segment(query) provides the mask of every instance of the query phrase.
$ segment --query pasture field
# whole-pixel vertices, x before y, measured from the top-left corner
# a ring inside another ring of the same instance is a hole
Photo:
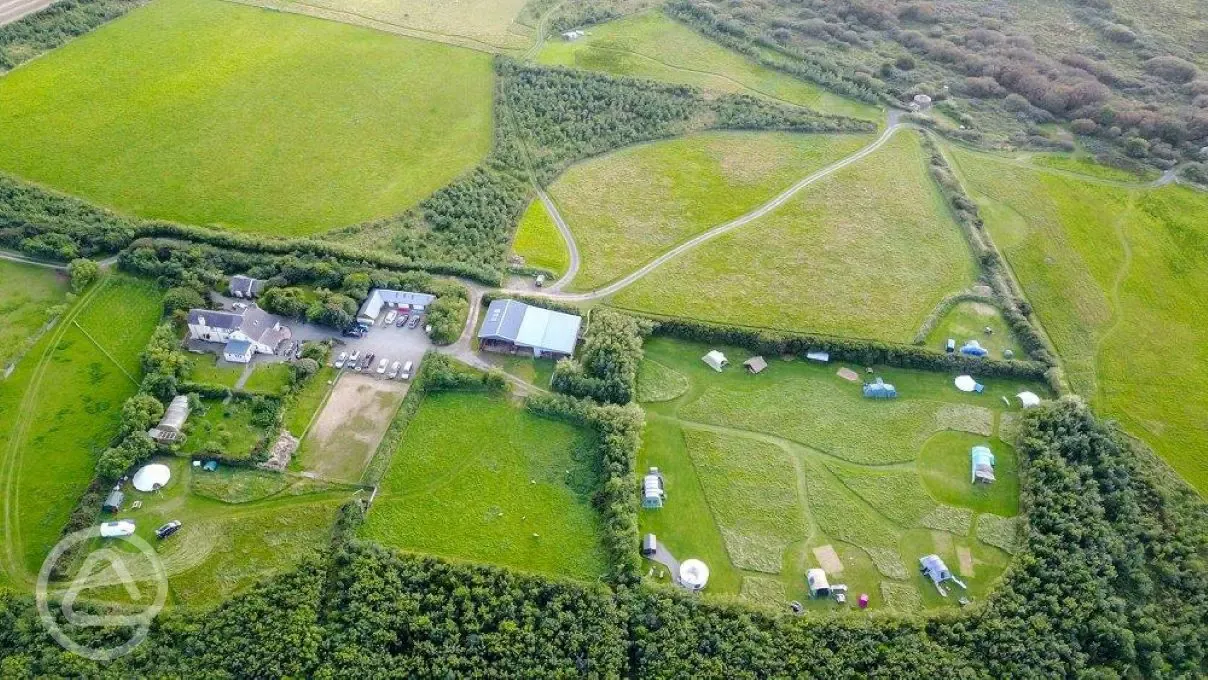
[[[337,379],[325,404],[307,432],[290,464],[289,469],[311,473],[322,479],[354,483],[361,481],[364,474],[409,388],[409,383],[398,381],[383,381],[367,374],[341,373]]]
[[[0,376],[3,371],[27,345],[34,335],[48,320],[48,310],[61,302],[69,288],[67,275],[45,267],[0,260]]]
[[[339,507],[355,493],[351,488],[318,484],[310,480],[263,471],[222,467],[214,473],[192,468],[187,458],[171,458],[154,461],[167,464],[173,471],[171,482],[157,493],[143,493],[126,486],[126,505],[115,517],[136,521],[136,533],[154,546],[168,574],[170,605],[197,607],[213,606],[279,571],[287,569],[324,547]],[[87,591],[93,599],[125,601],[125,588],[109,585],[114,575],[103,570],[91,581]],[[153,530],[171,520],[182,520],[182,528],[169,539],[156,541]],[[126,562],[136,579],[151,571],[146,563],[134,557]],[[142,508],[131,509],[133,502],[142,500]]]
[[[973,152],[952,150],[965,183],[982,206],[989,233],[1005,255],[1059,353],[1073,389],[1088,398],[1100,414],[1118,419],[1126,430],[1144,440],[1202,494],[1208,490],[1208,458],[1198,454],[1208,447],[1208,393],[1200,387],[1208,377],[1208,313],[1203,302],[1208,293],[1208,196],[1184,187],[1169,186],[1158,189],[1129,189],[996,162]]]
[[[574,290],[591,290],[625,275],[678,244],[705,230],[733,219],[767,201],[803,177],[866,146],[873,138],[867,135],[820,135],[744,132],[710,132],[632,147],[573,166],[549,188],[572,231],[582,257],[581,269],[571,285]]]
[[[242,231],[298,236],[402,211],[469,168],[487,153],[492,138],[492,75],[489,55],[342,24],[214,0],[161,0],[138,9],[0,78],[0,169],[133,215],[196,224],[218,224]]]
[[[292,370],[287,362],[258,362],[244,385],[244,389],[249,392],[272,395],[282,395],[287,391],[292,381]]]
[[[532,44],[531,30],[514,22],[528,0],[305,0],[245,0],[253,4],[311,15],[396,33],[483,50],[516,50]]]
[[[549,213],[539,199],[534,199],[523,214],[517,227],[512,246],[512,253],[524,257],[527,266],[549,270],[559,277],[563,275],[569,266],[569,254],[566,243]]]
[[[847,583],[855,595],[868,592],[873,606],[902,610],[955,604],[956,597],[942,598],[917,572],[918,557],[938,553],[956,573],[962,561],[973,598],[986,596],[1010,560],[1001,546],[1012,548],[1020,487],[1014,449],[1004,441],[1019,407],[1006,407],[1000,397],[1027,388],[1046,393],[1040,386],[988,379],[985,395],[960,394],[947,374],[887,368],[875,372],[898,387],[900,398],[888,402],[863,399],[859,386],[835,375],[839,365],[771,359],[767,371],[752,377],[740,365],[751,353],[735,348],[722,348],[733,365],[719,374],[699,360],[709,346],[658,338],[647,342],[645,363],[659,366],[646,379],[673,384],[660,401],[642,403],[649,417],[639,461],[639,474],[657,465],[666,478],[667,502],[662,509],[640,511],[640,531],[653,533],[679,560],[698,556],[713,572],[706,594],[784,609],[788,600],[806,601],[805,570],[819,566],[829,570],[831,583]],[[996,456],[996,484],[975,488],[970,481],[969,450],[976,444],[989,445]],[[979,539],[978,527],[984,517],[988,528],[983,531],[994,543]],[[811,603],[811,607],[832,608],[833,601]]]
[[[249,458],[253,449],[262,439],[270,434],[266,429],[254,423],[251,399],[233,399],[226,404],[220,399],[202,399],[203,412],[191,414],[185,426],[187,436],[179,451],[185,454],[203,455],[209,452],[222,452],[225,457],[232,459]]]
[[[449,558],[492,563],[531,572],[593,580],[604,573],[608,564],[601,540],[601,521],[590,500],[601,484],[594,434],[565,423],[537,417],[504,396],[483,393],[441,392],[426,395],[393,456],[361,534],[387,546]]]
[[[0,475],[5,537],[4,567],[11,581],[18,584],[33,578],[69,516],[74,504],[92,479],[96,460],[116,432],[123,401],[136,392],[140,376],[139,357],[162,313],[161,291],[150,283],[120,275],[107,275],[83,293],[52,329],[37,342],[8,379],[0,381]]]
[[[898,133],[876,152],[806,188],[778,210],[679,256],[613,296],[611,303],[623,308],[725,323],[910,343],[922,322],[946,295],[968,289],[978,275],[968,244],[930,178],[917,134],[906,131]]]
[[[537,61],[542,64],[567,66],[619,75],[640,77],[693,86],[725,93],[739,93],[767,97],[829,113],[880,121],[881,113],[876,107],[838,96],[814,84],[761,65],[703,36],[657,11],[652,11],[589,27],[587,37],[569,43],[554,36],[538,54]]]
[[[933,348],[943,349],[948,338],[955,339],[958,349],[969,340],[977,340],[980,345],[990,351],[990,355],[996,358],[1002,358],[1004,351],[1010,350],[1020,359],[1026,355],[999,310],[995,307],[985,303],[973,301],[964,301],[953,306],[927,336],[926,345]],[[988,327],[994,331],[988,335],[983,331]]]
[[[301,437],[316,415],[333,387],[337,371],[329,365],[324,365],[294,396],[292,402],[287,405],[284,421],[284,428],[297,437]]]

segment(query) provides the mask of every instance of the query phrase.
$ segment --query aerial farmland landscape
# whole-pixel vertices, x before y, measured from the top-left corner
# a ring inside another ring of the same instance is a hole
[[[1196,0],[395,0],[0,0],[0,677],[1190,678],[1208,676],[1208,41],[1208,7]]]

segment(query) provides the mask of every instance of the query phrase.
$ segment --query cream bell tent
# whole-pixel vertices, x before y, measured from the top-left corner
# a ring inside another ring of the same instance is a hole
[[[137,491],[148,492],[156,491],[165,486],[168,482],[171,476],[170,470],[166,465],[160,464],[149,464],[138,470],[133,479],[133,485]]]

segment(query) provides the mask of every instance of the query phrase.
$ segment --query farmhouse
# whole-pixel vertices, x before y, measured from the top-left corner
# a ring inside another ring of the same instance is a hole
[[[502,299],[493,301],[488,308],[484,322],[478,336],[482,350],[514,354],[531,352],[534,357],[562,358],[573,355],[582,321],[580,316],[553,311],[529,305],[513,300]]]
[[[236,275],[231,277],[228,288],[231,296],[236,298],[245,299],[251,299],[257,297],[262,293],[265,285],[263,281],[242,275]]]
[[[423,293],[382,289],[373,289],[363,304],[357,316],[358,321],[365,324],[373,324],[377,319],[383,308],[405,311],[423,312],[435,299],[434,295]]]
[[[162,444],[168,444],[177,440],[181,435],[183,426],[190,413],[189,401],[187,396],[181,395],[174,398],[165,412],[163,417],[157,426],[148,431],[148,436],[155,441]]]
[[[292,335],[289,329],[281,324],[279,319],[252,304],[241,311],[233,312],[199,309],[189,310],[188,325],[191,339],[199,341],[224,344],[224,358],[231,362],[248,363],[254,354],[273,354],[277,346]]]
[[[971,482],[991,483],[995,481],[994,468],[995,462],[995,458],[990,449],[985,446],[974,446],[971,451]]]

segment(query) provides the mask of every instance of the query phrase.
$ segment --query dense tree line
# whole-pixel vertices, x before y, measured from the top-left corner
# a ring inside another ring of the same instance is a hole
[[[84,34],[142,4],[146,0],[61,0],[20,20],[0,27],[0,74],[8,70]]]
[[[0,246],[16,249],[35,257],[65,261],[79,257],[119,251],[134,238],[135,222],[80,200],[47,191],[0,173]],[[1,32],[9,27],[0,27]]]
[[[625,404],[633,400],[637,372],[643,356],[643,339],[650,332],[651,324],[641,319],[602,308],[592,314],[578,358],[566,358],[557,362],[550,384],[557,391],[576,397],[593,399],[605,403]]]
[[[839,116],[823,115],[809,109],[786,106],[764,99],[742,94],[728,94],[717,98],[711,106],[717,116],[716,127],[727,129],[768,130],[781,130],[808,133],[871,132],[876,130],[876,123]]]

